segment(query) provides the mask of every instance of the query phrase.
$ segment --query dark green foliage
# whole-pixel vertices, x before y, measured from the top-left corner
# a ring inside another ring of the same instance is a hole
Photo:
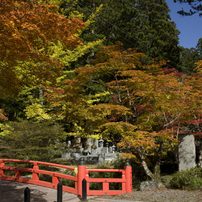
[[[62,127],[56,124],[51,121],[49,121],[38,123],[24,120],[19,122],[10,122],[7,124],[11,127],[8,130],[9,134],[1,137],[1,143],[0,158],[8,158],[12,159],[31,160],[49,161],[53,158],[61,155],[62,149],[65,146],[60,142],[64,142],[65,138]]]
[[[137,0],[136,8],[139,12],[131,22],[131,24],[133,27],[132,32],[132,36],[137,39],[137,43],[136,47],[142,52],[148,56],[153,58],[157,57],[160,59],[164,59],[169,60],[173,63],[170,63],[171,66],[176,67],[176,65],[179,61],[179,48],[177,47],[179,42],[178,36],[180,32],[176,29],[176,25],[171,19],[169,13],[169,8],[167,4],[164,0]]]
[[[100,12],[98,13],[94,23],[91,24],[82,34],[80,38],[84,43],[89,42],[95,41],[99,39],[103,39],[105,37],[104,45],[110,45],[114,44],[117,40],[121,41],[128,47],[136,45],[132,42],[135,40],[131,37],[128,38],[129,33],[127,33],[130,28],[130,20],[135,16],[137,12],[134,6],[136,0],[128,1],[130,0],[98,0],[94,1],[88,0],[79,0],[76,4],[70,1],[66,1],[60,6],[66,9],[66,15],[69,16],[70,12],[78,11],[84,16],[83,20],[85,21],[89,19],[89,18],[96,10],[101,4],[103,5]],[[75,63],[75,67],[78,67],[78,63],[81,67],[82,66],[87,64],[92,65],[93,60],[96,56],[98,49],[94,49],[90,53],[85,55]]]
[[[180,61],[181,68],[182,72],[187,73],[185,74],[189,74],[193,73],[195,68],[196,68],[196,64],[195,64],[198,60],[198,53],[196,49],[194,48],[189,48],[191,49],[180,47],[181,48]]]
[[[100,12],[97,16],[95,23],[91,24],[88,29],[85,30],[81,37],[84,42],[92,41],[106,37],[103,45],[113,45],[116,41],[120,41],[124,44],[123,49],[132,48],[138,48],[138,51],[144,53],[149,57],[169,60],[173,62],[169,65],[175,68],[179,60],[179,48],[177,47],[179,42],[178,36],[180,32],[176,29],[176,25],[171,20],[167,3],[163,0],[126,0],[99,0],[95,1],[87,0],[79,0],[76,5],[65,3],[69,14],[70,11],[78,11],[84,15],[84,21],[87,20],[100,4],[104,4]],[[93,50],[92,54],[89,54],[82,58],[89,64],[91,64],[92,60],[96,55],[97,50]]]
[[[11,121],[16,121],[16,118],[19,117],[24,118],[25,116],[25,114],[23,110],[24,110],[26,106],[25,103],[20,100],[17,99],[13,97],[12,99],[10,96],[10,98],[3,96],[0,99],[0,109],[4,109],[5,114],[8,120]]]
[[[180,61],[179,65],[183,73],[184,72],[186,74],[190,74],[194,73],[194,69],[195,69],[197,65],[195,63],[200,60],[202,60],[202,38],[200,38],[197,43],[196,48],[192,48],[188,49],[189,48],[180,47]]]
[[[198,53],[199,58],[198,56],[198,60],[202,60],[202,38],[199,38],[196,48]]]
[[[173,177],[170,182],[170,186],[173,188],[180,189],[193,190],[197,190],[202,189],[202,168],[198,168],[196,167],[194,168],[189,169],[191,170],[182,171],[178,171],[175,175],[174,173]]]
[[[177,2],[184,3],[190,5],[190,10],[188,12],[183,10],[183,7],[182,10],[178,11],[179,14],[185,16],[190,16],[196,13],[200,13],[199,14],[200,17],[202,14],[202,0],[172,0],[176,3]]]

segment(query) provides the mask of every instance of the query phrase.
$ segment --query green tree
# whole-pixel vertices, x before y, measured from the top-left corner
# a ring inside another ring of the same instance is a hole
[[[196,48],[198,52],[199,58],[199,60],[202,60],[202,39],[201,37],[198,41]]]
[[[175,3],[178,2],[182,4],[182,3],[187,4],[190,6],[190,10],[187,12],[182,9],[183,10],[178,11],[179,14],[185,16],[190,16],[196,13],[200,13],[199,14],[200,17],[202,14],[202,0],[173,0]]]
[[[137,0],[136,6],[135,6],[138,12],[137,16],[133,19],[131,32],[132,36],[137,39],[137,43],[136,47],[140,49],[143,53],[152,58],[156,58],[157,56],[160,60],[164,59],[169,60],[173,63],[170,63],[171,66],[176,67],[176,65],[179,61],[179,48],[178,46],[179,40],[178,36],[180,32],[176,29],[176,25],[171,19],[169,12],[169,8],[165,0],[149,0],[140,1],[142,0]]]
[[[48,120],[40,122],[23,120],[16,122],[8,122],[4,124],[0,124],[1,131],[0,134],[0,143],[1,141],[0,150],[0,158],[9,158],[25,160],[33,160],[48,161],[56,157],[62,153],[62,147],[64,148],[65,144],[62,144],[62,142],[65,142],[66,136],[62,127],[56,123],[55,124],[52,120]]]
[[[83,14],[86,20],[95,10],[101,3],[103,5],[99,14],[98,14],[94,24],[84,31],[81,37],[83,41],[89,41],[106,36],[105,45],[109,45],[113,44],[117,41],[121,41],[124,45],[124,49],[137,47],[139,52],[142,52],[151,58],[157,57],[161,60],[163,58],[174,62],[170,66],[176,67],[179,60],[179,50],[178,45],[179,41],[178,37],[179,33],[174,22],[172,22],[169,13],[169,9],[167,3],[163,0],[142,1],[138,0],[128,1],[130,0],[100,0],[96,1],[86,0],[77,1],[77,5],[73,5],[72,3],[66,4],[67,6],[72,12],[77,10]]]
[[[202,60],[202,38],[200,38],[195,48],[188,48],[180,47],[180,61],[179,65],[183,73],[184,72],[186,74],[192,74],[194,71],[197,65],[196,63],[200,60]]]
[[[180,55],[180,63],[182,72],[186,73],[187,74],[192,74],[197,65],[195,64],[198,60],[199,59],[198,50],[194,48],[190,48],[190,49],[188,48],[180,47],[181,50]]]

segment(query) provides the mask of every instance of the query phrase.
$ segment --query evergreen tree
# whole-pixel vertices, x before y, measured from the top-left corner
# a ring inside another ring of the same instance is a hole
[[[183,9],[177,12],[181,15],[186,16],[190,16],[196,13],[200,13],[199,14],[200,17],[202,14],[202,0],[174,0],[175,4],[177,2],[189,4],[191,8],[188,12],[184,11]]]
[[[202,60],[202,38],[199,38],[196,48],[199,56],[199,58],[197,59]]]
[[[197,63],[200,60],[202,60],[202,38],[200,38],[195,48],[188,48],[180,47],[180,63],[181,69],[184,73],[188,74],[192,74],[197,66],[196,62]]]
[[[136,7],[138,11],[138,16],[134,19],[132,19],[132,24],[133,28],[131,31],[134,33],[130,33],[137,39],[137,47],[144,53],[148,56],[153,58],[157,57],[160,59],[168,59],[173,62],[169,64],[176,68],[176,65],[179,61],[179,50],[178,45],[179,41],[178,36],[180,32],[176,28],[175,22],[172,22],[169,13],[169,8],[165,0],[137,0]]]
[[[151,58],[157,57],[161,60],[163,58],[171,61],[170,66],[176,67],[179,61],[180,51],[178,47],[179,40],[178,36],[180,32],[176,29],[176,25],[171,20],[167,3],[163,0],[131,0],[133,1],[125,0],[99,0],[95,1],[89,0],[79,0],[76,5],[66,2],[66,8],[69,8],[69,12],[73,12],[78,11],[84,15],[84,21],[94,12],[96,8],[103,4],[100,12],[97,16],[96,21],[84,31],[81,37],[83,41],[91,41],[106,36],[105,45],[109,45],[113,44],[117,41],[121,41],[124,45],[124,49],[137,47],[139,52],[142,52]]]
[[[197,49],[193,48],[189,48],[179,47],[181,48],[180,61],[181,68],[184,73],[189,74],[193,73],[195,68],[196,68],[197,65],[195,63],[197,62],[198,58],[198,53]]]

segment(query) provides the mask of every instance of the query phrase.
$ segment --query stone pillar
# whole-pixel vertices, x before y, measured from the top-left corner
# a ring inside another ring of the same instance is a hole
[[[112,148],[113,154],[115,151],[115,145],[113,145]]]
[[[99,141],[99,147],[103,148],[103,144],[104,140],[101,138]]]
[[[113,153],[113,149],[111,145],[108,150],[110,152],[108,153]]]
[[[179,171],[180,171],[184,170],[189,169],[196,166],[196,154],[195,143],[195,139],[194,135],[179,135],[178,155],[179,155]]]
[[[94,144],[96,147],[97,149],[98,147],[98,140],[96,139],[94,139]]]
[[[107,142],[106,142],[104,147],[103,148],[103,153],[108,153],[108,147],[109,143]]]

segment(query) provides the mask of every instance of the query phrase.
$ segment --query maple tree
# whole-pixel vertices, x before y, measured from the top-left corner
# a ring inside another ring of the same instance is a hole
[[[96,134],[115,143],[118,139],[123,141],[118,145],[126,149],[131,156],[139,159],[148,175],[155,180],[159,170],[161,157],[164,151],[172,149],[170,142],[175,142],[174,136],[168,131],[169,127],[173,121],[178,119],[179,115],[178,110],[180,106],[176,107],[176,94],[178,87],[178,79],[171,74],[164,74],[161,67],[167,63],[164,61],[160,62],[151,61],[151,65],[142,65],[141,59],[145,57],[142,53],[137,53],[136,49],[130,49],[121,52],[122,46],[121,42],[115,45],[107,47],[102,47],[102,51],[97,54],[97,58],[93,67],[82,67],[75,70],[76,78],[64,81],[67,85],[64,90],[55,89],[54,93],[59,96],[49,95],[48,100],[53,102],[55,106],[62,105],[66,107],[59,113],[66,117],[66,120],[69,125],[69,135],[79,135],[83,137],[89,136],[94,137],[93,134]],[[153,159],[154,167],[156,167],[155,175],[149,170],[146,159],[150,155]],[[94,86],[91,85],[93,82]]]
[[[75,70],[76,78],[64,80],[67,85],[65,89],[55,89],[54,94],[49,94],[48,98],[56,107],[59,105],[66,106],[58,113],[67,118],[66,119],[69,124],[69,135],[78,135],[84,137],[99,137],[101,136],[106,139],[115,143],[120,140],[119,146],[126,150],[126,158],[134,158],[141,163],[145,171],[149,177],[158,182],[160,181],[160,168],[161,158],[166,155],[168,151],[176,151],[177,142],[177,135],[182,132],[185,125],[185,121],[193,122],[193,114],[197,115],[201,115],[201,98],[195,102],[195,97],[201,90],[201,84],[197,81],[201,78],[199,74],[187,76],[174,69],[166,68],[161,67],[166,65],[166,61],[158,62],[152,59],[148,65],[143,65],[141,62],[145,56],[134,49],[122,50],[122,44],[118,42],[114,45],[102,48],[94,62],[94,66],[90,67],[81,67]],[[148,169],[151,164],[154,170]]]
[[[52,59],[49,57],[51,49],[51,42],[55,43],[59,40],[67,49],[72,49],[82,44],[78,37],[74,34],[79,33],[79,30],[85,27],[85,23],[78,19],[67,19],[63,16],[56,13],[57,6],[53,5],[48,5],[44,1],[32,0],[34,1],[24,0],[2,0],[0,3],[0,28],[1,26],[0,35],[0,56],[1,54],[0,63],[1,67],[0,76],[1,95],[8,93],[9,94],[16,94],[24,80],[26,81],[26,72],[28,68],[30,75],[35,75],[35,83],[38,77],[40,83],[45,80],[54,81],[55,75],[61,73],[61,64],[56,60]],[[22,76],[21,80],[17,77],[15,67],[20,64],[21,68],[25,70],[25,75],[21,70]],[[25,62],[32,62],[31,66],[27,66]],[[10,84],[10,80],[12,80],[12,85]]]

